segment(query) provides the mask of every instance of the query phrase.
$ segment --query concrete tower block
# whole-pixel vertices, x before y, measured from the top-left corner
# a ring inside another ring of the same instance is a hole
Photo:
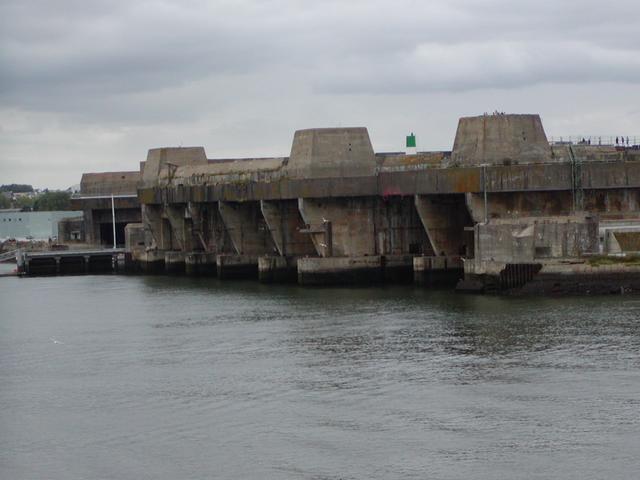
[[[552,161],[551,149],[548,143],[539,114],[496,114],[473,117],[463,117],[459,121],[452,153],[452,162],[466,166],[486,164],[498,165],[513,164],[546,163]]]
[[[168,164],[175,166],[191,165],[208,164],[205,151],[203,147],[164,147],[152,149],[148,151],[147,159],[144,165],[143,179],[143,183],[147,185],[156,183],[161,178],[165,178],[171,175],[170,169],[166,168]]]
[[[140,181],[140,173],[136,171],[125,171],[123,172],[84,173],[81,178],[80,189],[81,194],[85,195],[136,194],[138,184]]]
[[[287,169],[289,176],[293,178],[315,178],[368,176],[373,175],[375,170],[375,156],[366,127],[356,128],[331,128],[300,130],[295,132]]]

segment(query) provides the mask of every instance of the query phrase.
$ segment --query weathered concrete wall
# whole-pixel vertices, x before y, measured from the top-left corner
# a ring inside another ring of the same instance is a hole
[[[216,258],[217,274],[220,279],[249,278],[253,278],[257,279],[259,275],[259,257],[254,255],[222,254],[218,254]]]
[[[458,285],[457,289],[477,292],[492,293],[508,292],[523,295],[552,295],[618,294],[640,292],[640,267],[634,259],[630,262],[620,258],[620,263],[612,262],[601,264],[587,260],[574,259],[570,262],[558,260],[541,263],[507,264],[488,261],[480,268],[466,261],[464,265],[466,279]]]
[[[500,192],[487,194],[488,219],[507,218],[534,217],[571,215],[577,211],[584,211],[596,214],[602,219],[640,218],[640,189],[626,188],[628,189],[586,189],[581,191],[582,201],[580,205],[575,199],[574,192],[569,190],[548,192]],[[484,194],[468,193],[466,197],[467,205],[474,222],[484,222]]]
[[[372,255],[376,253],[375,234],[373,210],[374,198],[328,198],[323,200],[311,199],[299,199],[299,209],[304,222],[316,233],[311,233],[312,239],[318,254],[323,257],[338,256],[357,256]],[[321,232],[326,222],[330,222],[331,232],[328,236]]]
[[[186,269],[186,265],[185,261],[187,254],[183,251],[166,251],[164,255],[164,269],[166,273],[175,274],[179,274],[184,273]]]
[[[529,115],[500,114],[472,117],[463,117],[459,121],[451,157],[453,162],[460,165],[477,165],[488,164],[495,165],[525,163],[546,163],[552,161],[551,149],[548,143],[539,115]]]
[[[324,200],[312,199],[299,199],[300,212],[306,224],[314,231],[311,235],[318,254],[324,257],[331,256],[350,256],[410,254],[433,254],[427,237],[411,197],[387,197],[386,199],[371,197],[361,198],[328,198]],[[323,230],[323,222],[331,222],[331,239],[329,243]]]
[[[600,247],[601,253],[618,255],[624,252],[628,253],[633,252],[640,252],[640,214],[634,218],[625,217],[614,219],[601,219],[599,225]]]
[[[121,208],[115,210],[115,219],[116,223],[139,223],[141,220],[140,208]],[[112,224],[113,220],[112,211],[109,207],[109,209],[96,209],[92,210],[92,217],[94,225],[105,223]]]
[[[199,204],[194,203],[182,204],[155,205],[151,204],[143,205],[142,212],[145,227],[147,247],[162,250],[181,250],[186,252],[199,251],[217,254],[228,253],[236,253],[219,211],[218,201],[213,203]]]
[[[185,254],[185,271],[188,275],[192,275],[215,276],[217,272],[217,267],[216,262],[217,258],[217,254],[204,252],[192,252]]]
[[[575,161],[583,162],[602,161],[612,162],[617,161],[623,161],[626,155],[626,151],[609,145],[604,146],[592,145],[577,145],[571,144],[567,145],[551,145],[552,157],[556,161],[562,161],[566,162]]]
[[[387,256],[408,254],[415,255],[430,255],[435,253],[431,246],[426,232],[415,205],[414,197],[406,196],[390,196],[377,198],[374,204],[375,230],[377,245],[376,253]]]
[[[508,218],[516,219],[521,217],[569,215],[573,213],[572,195],[571,191],[557,191],[553,192],[522,192],[500,193],[487,193],[487,219]],[[484,222],[485,214],[484,194],[468,193],[466,197],[467,205],[474,222]]]
[[[143,222],[142,222],[145,226],[145,243],[150,249],[169,250],[172,248],[170,231],[167,231],[166,224],[168,221],[163,218],[163,207],[156,205],[147,205],[143,204],[141,209]]]
[[[125,228],[125,248],[128,252],[132,252],[135,250],[145,250],[145,229],[143,223],[129,223]]]
[[[277,254],[277,250],[272,240],[271,235],[262,215],[259,202],[219,202],[219,211],[227,232],[238,255],[247,255],[256,256],[255,262],[257,274],[257,256],[267,254]]]
[[[72,197],[71,202],[72,208],[83,210],[84,222],[85,242],[96,246],[102,243],[100,234],[101,224],[112,223],[112,201],[110,197],[112,193],[116,196],[114,200],[116,224],[128,223],[141,221],[140,202],[135,195],[140,177],[139,172],[111,172],[107,173],[92,173],[83,175],[81,186],[81,197]]]
[[[185,206],[185,220],[190,231],[191,245],[191,251],[206,251],[207,249],[206,241],[204,237],[203,227],[204,221],[202,213],[201,205],[189,201]]]
[[[258,260],[258,274],[259,280],[263,283],[289,283],[296,282],[298,277],[297,263],[299,257],[287,256],[261,256]]]
[[[598,232],[598,219],[586,216],[574,216],[570,217],[553,217],[525,218],[501,221],[495,220],[487,224],[476,224],[475,229],[475,249],[474,262],[478,266],[485,262],[520,263],[532,263],[554,258],[576,258],[588,254],[597,254],[599,249]]]
[[[587,263],[579,264],[568,264],[551,263],[543,265],[539,273],[529,282],[524,285],[517,293],[549,296],[558,295],[581,295],[590,294],[594,295],[613,294],[636,293],[640,292],[640,266],[636,265],[615,264],[595,266]]]
[[[464,254],[470,245],[464,228],[473,225],[463,195],[438,195],[424,196],[416,195],[415,200],[416,208],[429,239],[433,251],[437,255],[446,255],[451,256]]]
[[[310,236],[300,232],[306,227],[298,209],[298,202],[295,200],[284,200],[282,201],[261,201],[260,204],[262,213],[268,228],[279,254],[283,256],[293,256],[316,255],[316,250]]]
[[[170,178],[175,172],[175,167],[186,165],[207,164],[207,159],[204,147],[166,147],[150,149],[147,156],[142,177],[144,184],[149,185],[156,184],[161,178]]]
[[[136,194],[141,178],[140,172],[136,171],[124,171],[122,172],[84,173],[82,176],[80,184],[80,195],[105,195]]]
[[[463,262],[460,256],[419,256],[413,258],[413,265],[414,281],[418,284],[427,285],[433,287],[454,286],[463,276]]]
[[[640,189],[611,189],[609,190],[585,190],[584,193],[583,207],[585,211],[596,213],[603,219],[613,219],[631,217],[640,218]]]
[[[461,193],[504,192],[571,191],[574,186],[572,164],[557,164],[518,165],[485,167],[433,168],[411,171],[397,171],[379,172],[375,175],[358,177],[310,178],[296,179],[278,175],[263,181],[253,180],[247,182],[191,185],[142,188],[137,191],[141,202],[146,204],[228,201],[269,200],[307,198],[346,197],[450,194]],[[580,185],[587,190],[640,188],[640,161],[623,161],[615,163],[585,163],[580,170]]]
[[[185,205],[181,204],[175,204],[171,205],[165,205],[163,212],[163,216],[168,222],[171,229],[172,250],[180,250],[186,252],[192,251],[193,247],[192,234],[189,223],[185,217]]]
[[[377,171],[382,172],[412,171],[423,170],[429,168],[438,168],[443,167],[450,158],[451,152],[445,151],[437,151],[435,152],[419,152],[415,154],[395,153],[376,153]]]
[[[200,218],[202,219],[201,230],[206,247],[205,251],[221,254],[225,254],[236,253],[220,213],[218,202],[213,203],[207,203],[197,204],[200,214]]]
[[[101,231],[102,225],[112,225],[113,221],[111,208],[107,209],[92,209],[90,208],[84,211],[85,235],[86,243],[94,245],[101,245]],[[137,223],[141,222],[141,210],[138,206],[137,208],[116,208],[115,213],[115,218],[116,224],[120,224]]]
[[[240,185],[252,182],[268,182],[275,178],[282,176],[282,169],[287,160],[286,156],[285,157],[259,158],[228,160],[208,160],[207,164],[199,163],[182,165],[176,168],[172,176],[165,176],[159,180],[162,185],[184,186],[211,185],[220,185],[231,184]]]
[[[298,259],[298,282],[303,285],[345,284],[374,283],[382,282],[384,279],[384,271],[382,258],[378,255],[360,256],[329,258],[319,258],[315,257],[303,258]]]
[[[68,218],[64,218],[58,221],[58,243],[84,243],[86,240],[85,225],[85,221],[83,217],[70,217]]]
[[[87,173],[82,175],[80,196],[72,197],[71,203],[74,208],[82,209],[84,214],[86,242],[93,245],[98,245],[102,243],[101,236],[101,224],[112,223],[112,202],[111,195],[114,195],[113,204],[115,208],[115,220],[117,224],[141,222],[140,202],[136,196],[141,178],[140,172],[107,172],[103,173]],[[124,235],[119,226],[117,237]]]
[[[620,252],[631,253],[636,253],[640,252],[640,224],[636,231],[622,231],[612,232],[612,235],[615,239],[618,245]]]

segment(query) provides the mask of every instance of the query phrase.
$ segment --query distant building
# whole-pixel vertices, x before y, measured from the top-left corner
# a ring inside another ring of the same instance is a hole
[[[116,245],[125,246],[125,228],[128,223],[141,223],[141,209],[137,194],[137,187],[140,180],[140,171],[135,171],[121,172],[86,173],[82,175],[79,194],[72,197],[72,208],[84,211],[84,226],[83,235],[87,244],[106,246],[112,246],[114,242],[113,234],[112,195],[115,214],[115,227]]]
[[[84,216],[77,217],[76,215],[71,217],[65,217],[58,222],[58,243],[68,244],[71,243],[84,243],[86,240]]]
[[[23,212],[18,209],[9,209],[5,210],[0,210],[0,240],[5,240],[11,238],[22,240],[26,239],[43,240],[53,239],[58,237],[58,223],[61,219],[66,218],[82,219],[83,212],[79,211],[55,211],[33,212]]]

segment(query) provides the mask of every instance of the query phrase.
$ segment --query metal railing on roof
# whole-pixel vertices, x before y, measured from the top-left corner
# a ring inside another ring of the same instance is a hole
[[[18,249],[13,249],[15,250],[8,251],[0,254],[0,262],[3,261],[9,260],[16,257],[19,251]]]
[[[76,199],[84,199],[88,200],[93,199],[110,199],[113,197],[114,199],[123,198],[137,198],[137,194],[108,194],[98,195],[82,194],[78,193],[72,195],[71,198]]]
[[[549,143],[552,145],[586,145],[624,147],[636,147],[640,146],[640,135],[571,135],[567,136],[553,136],[549,137]]]

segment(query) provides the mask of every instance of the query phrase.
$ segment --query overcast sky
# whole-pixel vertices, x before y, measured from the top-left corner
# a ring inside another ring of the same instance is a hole
[[[288,155],[294,131],[304,127],[367,126],[375,151],[403,151],[405,134],[416,132],[419,150],[452,148],[458,117],[486,112],[541,113],[547,135],[640,135],[640,9],[636,0],[593,1],[589,0],[342,0],[224,0],[1,0],[0,5],[0,183],[30,183],[38,187],[64,188],[79,183],[82,172],[136,169],[150,147],[204,145],[209,158]]]

